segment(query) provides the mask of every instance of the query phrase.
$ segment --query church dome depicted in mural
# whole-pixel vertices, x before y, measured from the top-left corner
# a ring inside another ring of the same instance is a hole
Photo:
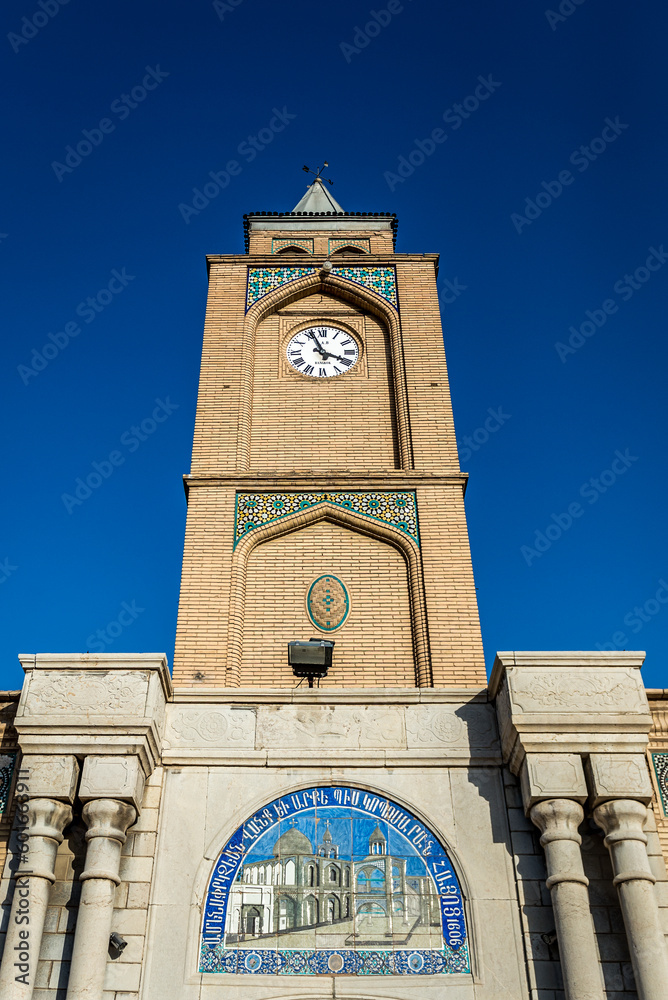
[[[277,857],[281,856],[308,855],[313,855],[313,846],[307,837],[296,828],[291,828],[278,839],[275,844],[273,850],[273,855]]]

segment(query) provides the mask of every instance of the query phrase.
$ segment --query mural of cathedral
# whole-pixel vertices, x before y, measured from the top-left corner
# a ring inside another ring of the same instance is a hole
[[[242,947],[257,946],[263,939],[274,938],[278,944],[298,945],[312,928],[328,928],[330,941],[337,941],[337,946],[385,944],[400,942],[429,947],[431,927],[440,928],[438,896],[430,878],[425,875],[408,875],[407,857],[395,857],[387,853],[387,839],[377,824],[368,840],[368,854],[360,860],[341,856],[330,831],[330,821],[326,820],[322,842],[316,849],[296,823],[275,841],[272,857],[243,863],[231,894],[225,941]]]

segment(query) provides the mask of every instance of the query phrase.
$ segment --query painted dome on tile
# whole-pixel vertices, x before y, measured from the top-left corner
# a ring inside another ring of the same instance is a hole
[[[275,857],[281,856],[300,855],[313,855],[313,846],[307,837],[297,829],[293,827],[287,830],[274,844],[273,853]]]

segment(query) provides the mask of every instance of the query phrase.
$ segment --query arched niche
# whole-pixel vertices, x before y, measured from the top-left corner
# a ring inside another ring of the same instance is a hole
[[[249,559],[256,548],[271,540],[288,536],[294,545],[298,544],[297,534],[308,526],[323,523],[332,524],[392,548],[401,555],[405,565],[406,597],[410,614],[411,646],[409,653],[411,659],[410,670],[402,684],[388,676],[382,681],[388,686],[428,686],[432,685],[426,614],[419,547],[416,541],[399,529],[352,510],[324,501],[257,528],[242,538],[236,546],[233,558],[228,631],[229,641],[225,683],[229,686],[245,686],[254,678],[242,676],[245,629],[249,626],[246,599]],[[292,687],[294,682],[285,665],[287,685]],[[327,572],[327,553],[322,553],[323,572]],[[304,608],[304,628],[314,628],[309,622]],[[364,685],[361,670],[355,686]],[[280,649],[275,654],[282,661],[286,652]],[[350,619],[337,634],[340,638]],[[351,602],[356,599],[353,592]]]
[[[261,806],[219,848],[206,888],[200,929],[199,972],[205,974],[367,975],[373,973],[396,975],[469,976],[472,968],[468,935],[467,888],[443,839],[411,809],[384,794],[350,786],[325,784],[289,792]],[[316,858],[325,822],[342,859],[350,865],[353,875],[349,889],[329,884],[315,889],[306,880],[291,887],[255,887],[244,880],[245,869],[282,855],[282,849],[296,850],[301,866]],[[388,845],[382,863],[391,874],[393,866],[402,872],[402,878],[358,879],[358,873],[380,863],[369,850],[369,841],[380,833]],[[262,928],[256,920],[235,922],[235,913],[250,913],[264,907]],[[317,932],[327,930],[327,944],[319,948]],[[291,915],[290,926],[281,926],[275,915]]]
[[[237,442],[237,468],[250,468],[252,430],[254,406],[256,347],[258,325],[266,318],[289,305],[317,292],[349,304],[376,317],[388,331],[390,351],[389,380],[391,387],[397,445],[396,465],[402,469],[412,469],[413,465],[402,336],[398,311],[380,295],[333,272],[327,275],[310,274],[280,286],[262,297],[249,308],[245,317],[242,344],[242,382],[239,403],[239,416]]]

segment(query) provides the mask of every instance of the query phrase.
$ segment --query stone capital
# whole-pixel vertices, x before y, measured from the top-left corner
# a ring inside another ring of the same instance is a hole
[[[581,757],[576,754],[530,753],[525,756],[520,773],[521,786],[525,810],[528,813],[536,803],[550,799],[571,800],[575,803],[584,803],[587,798],[587,788]]]
[[[605,843],[608,847],[626,841],[638,841],[645,845],[648,839],[643,830],[648,817],[648,811],[646,806],[637,800],[616,799],[607,801],[596,807],[593,813],[593,817],[597,825],[605,832]]]
[[[135,821],[137,814],[135,809],[131,804],[112,799],[96,799],[86,803],[82,813],[83,818],[88,827],[85,837],[88,841],[97,837],[103,837],[124,843],[126,839],[127,829]]]
[[[15,824],[21,858],[18,868],[14,873],[14,878],[32,877],[45,879],[51,883],[55,880],[54,867],[57,848],[64,838],[63,831],[72,820],[72,810],[69,804],[49,798],[35,798],[28,801],[18,803]],[[28,836],[21,837],[22,832]]]
[[[591,804],[593,808],[608,800],[615,799],[632,799],[647,805],[653,800],[653,790],[645,754],[596,754],[590,755],[586,763],[587,778],[591,795]]]
[[[541,832],[541,843],[543,847],[552,842],[566,840],[581,845],[581,839],[578,829],[584,818],[584,810],[579,803],[570,799],[556,798],[539,802],[530,809],[530,818]]]

